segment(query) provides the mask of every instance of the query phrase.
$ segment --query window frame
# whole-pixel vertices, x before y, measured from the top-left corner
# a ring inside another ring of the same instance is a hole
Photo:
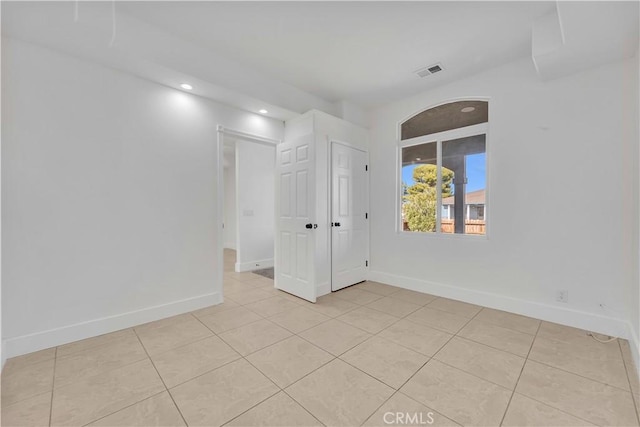
[[[488,239],[490,230],[488,218],[490,201],[489,192],[490,159],[489,126],[488,122],[454,129],[402,140],[400,130],[397,136],[396,167],[396,234],[404,236],[414,235],[421,236],[430,236],[427,238],[466,239]],[[437,167],[437,179],[436,188],[440,190],[442,183],[442,142],[457,139],[485,134],[485,178],[486,182],[484,211],[485,231],[484,235],[471,234],[441,233],[442,215],[442,196],[441,191],[436,191],[436,232],[404,231],[402,224],[402,203],[403,199],[402,184],[402,152],[403,148],[429,143],[436,143]]]

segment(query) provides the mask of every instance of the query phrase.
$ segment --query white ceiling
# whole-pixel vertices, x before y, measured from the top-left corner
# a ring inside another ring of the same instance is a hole
[[[186,80],[193,84],[195,93],[250,111],[267,108],[270,116],[285,119],[313,108],[336,114],[342,101],[366,108],[381,105],[520,58],[531,56],[531,29],[536,19],[555,10],[555,2],[436,2],[219,2],[153,1],[116,3],[116,37],[113,45],[108,45],[112,35],[111,2],[78,2],[79,20],[74,20],[75,2],[2,2],[2,31],[5,35],[40,44],[77,56],[90,59],[172,87]],[[608,3],[615,13],[592,17],[583,27],[607,25],[604,34],[598,33],[599,42],[588,55],[614,60],[633,54],[637,50],[638,2]],[[421,79],[413,74],[416,69],[439,62],[444,66],[444,72]],[[576,2],[568,12],[581,7]]]
[[[455,77],[459,78],[530,54],[531,24],[534,19],[550,10],[554,4],[546,2],[232,2],[131,2],[124,5],[124,10],[138,18],[184,38],[331,102],[345,100],[364,106],[383,104],[406,96]],[[420,79],[412,73],[419,68],[441,62],[445,70],[442,74]]]

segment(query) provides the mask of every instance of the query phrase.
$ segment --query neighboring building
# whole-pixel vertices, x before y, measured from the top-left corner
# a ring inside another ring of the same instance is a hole
[[[465,216],[466,220],[485,220],[485,189],[474,191],[465,194]],[[454,196],[450,196],[442,199],[442,218],[447,220],[455,218],[454,209],[455,207]]]

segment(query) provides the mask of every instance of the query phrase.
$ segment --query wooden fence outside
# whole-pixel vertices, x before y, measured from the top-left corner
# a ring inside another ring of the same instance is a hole
[[[486,231],[485,230],[485,220],[465,220],[465,234],[477,234],[484,235]],[[441,232],[446,233],[454,233],[455,231],[454,219],[441,219]]]
[[[485,220],[465,220],[465,234],[469,234],[484,235],[486,232]],[[441,232],[451,234],[455,232],[455,221],[452,219],[441,219]],[[409,227],[407,222],[404,222],[403,227],[404,231],[410,231]]]

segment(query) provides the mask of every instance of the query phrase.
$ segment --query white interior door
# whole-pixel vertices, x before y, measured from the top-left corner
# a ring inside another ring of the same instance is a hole
[[[331,253],[332,267],[332,290],[335,291],[362,281],[366,279],[367,254],[366,217],[367,187],[366,174],[366,153],[333,141],[331,148],[331,207],[332,249]]]
[[[316,288],[314,278],[314,253],[315,242],[314,235],[317,224],[314,224],[315,211],[314,194],[315,164],[314,137],[313,134],[278,144],[276,164],[276,236],[275,259],[275,287],[312,302],[316,301]]]

